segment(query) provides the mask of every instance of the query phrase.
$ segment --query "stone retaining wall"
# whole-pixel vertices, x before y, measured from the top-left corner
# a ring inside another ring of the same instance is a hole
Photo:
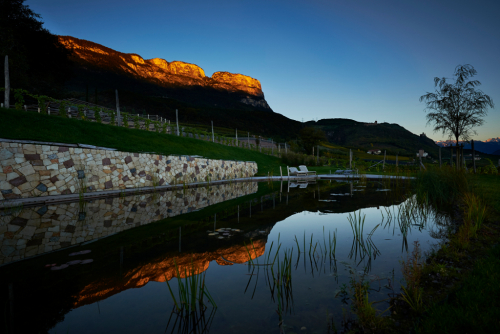
[[[79,193],[84,189],[88,192],[173,184],[189,182],[206,181],[208,176],[211,180],[219,180],[253,176],[258,171],[256,162],[215,160],[186,156],[166,156],[154,154],[120,152],[116,151],[18,143],[0,142],[0,200],[64,194]]]
[[[204,188],[170,191],[161,193],[94,200],[85,204],[77,202],[54,205],[23,208],[13,208],[0,213],[0,264],[4,264],[36,255],[100,238],[166,218],[175,216],[239,197],[257,192],[258,188],[257,182],[245,182],[212,186],[208,189]]]

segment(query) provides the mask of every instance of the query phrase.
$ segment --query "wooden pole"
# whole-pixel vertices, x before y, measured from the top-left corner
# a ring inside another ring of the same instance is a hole
[[[352,169],[352,151],[350,148],[349,153],[349,168]]]
[[[121,126],[121,122],[120,115],[121,115],[120,111],[119,100],[118,91],[116,88],[115,92],[116,96],[116,102],[117,118],[117,125],[120,126]]]
[[[5,65],[4,69],[5,77],[5,87],[4,104],[5,108],[9,109],[10,105],[10,81],[9,70],[8,55],[6,55],[5,58]]]
[[[178,109],[176,109],[176,126],[177,136],[181,135],[180,134],[179,128],[178,117]]]
[[[280,175],[281,181],[283,178],[282,172],[282,168],[280,165]]]

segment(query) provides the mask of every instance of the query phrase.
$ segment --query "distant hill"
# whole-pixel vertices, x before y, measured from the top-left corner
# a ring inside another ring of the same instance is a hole
[[[490,154],[495,155],[499,155],[500,157],[500,149],[498,149],[498,150]]]
[[[499,150],[500,152],[500,137],[496,138],[491,138],[484,141],[474,141],[474,146],[475,150],[485,153],[489,154],[500,155]],[[451,140],[447,140],[445,141],[436,141],[437,145],[444,147],[455,145],[455,141]],[[464,144],[464,148],[471,149],[471,144],[467,142],[459,142],[460,144]]]
[[[345,147],[362,148],[366,150],[375,149],[385,150],[390,154],[416,155],[419,149],[423,149],[432,156],[436,157],[438,153],[438,146],[430,139],[424,135],[416,135],[397,124],[381,123],[363,123],[348,119],[323,119],[316,122],[312,121],[305,123],[305,125],[320,128],[325,132],[329,142]]]

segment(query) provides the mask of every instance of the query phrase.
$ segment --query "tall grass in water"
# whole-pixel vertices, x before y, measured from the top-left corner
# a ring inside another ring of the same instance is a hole
[[[470,192],[463,194],[462,201],[464,208],[464,220],[462,225],[461,225],[457,234],[457,241],[460,247],[466,247],[470,239],[477,236],[477,232],[481,227],[485,219],[487,213],[487,209],[485,203],[477,194]]]
[[[185,309],[195,312],[197,304],[204,305],[204,297],[206,297],[213,307],[218,307],[208,291],[205,284],[205,274],[200,274],[195,270],[193,261],[191,261],[191,267],[189,271],[184,267],[184,279],[182,279],[176,260],[174,258],[174,262],[176,270],[178,285],[178,298],[175,297],[169,284],[167,278],[166,281],[167,285],[175,305],[178,312],[182,312]]]
[[[461,194],[468,192],[472,186],[469,181],[466,173],[462,170],[457,170],[447,166],[440,168],[430,168],[425,171],[418,172],[415,182],[415,188],[418,201],[426,197],[432,205],[445,206],[453,203],[460,199]]]
[[[407,256],[407,259],[402,261],[402,273],[406,283],[406,288],[402,286],[403,292],[402,297],[415,312],[419,312],[423,311],[422,290],[420,286],[423,265],[419,242],[415,240],[414,244],[414,248],[411,254]]]
[[[363,277],[362,275],[359,281],[355,277],[351,277],[350,287],[352,298],[352,308],[358,319],[358,324],[362,333],[383,333],[388,327],[390,321],[389,318],[383,317],[381,315],[386,312],[389,308],[378,314],[378,310],[372,305],[376,302],[369,302],[369,293],[368,291],[370,287],[368,282],[363,281]]]

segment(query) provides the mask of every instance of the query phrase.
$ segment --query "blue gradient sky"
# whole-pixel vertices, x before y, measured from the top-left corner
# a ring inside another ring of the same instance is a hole
[[[426,127],[424,104],[418,101],[420,96],[433,89],[433,77],[451,77],[457,64],[472,64],[479,73],[475,78],[483,83],[481,89],[493,99],[497,106],[489,111],[485,125],[479,128],[475,139],[480,140],[500,136],[500,1],[470,0],[431,1],[331,0],[316,1],[204,0],[163,1],[93,0],[79,1],[57,0],[29,0],[25,3],[42,16],[46,28],[55,34],[72,36],[101,44],[121,52],[136,53],[147,59],[157,57],[170,61],[177,60],[198,64],[209,76],[216,71],[226,71],[248,75],[260,80],[267,101],[274,111],[293,119],[350,118],[359,121],[397,123],[418,135],[423,132],[435,140],[443,139],[440,133],[433,133],[431,125]]]

